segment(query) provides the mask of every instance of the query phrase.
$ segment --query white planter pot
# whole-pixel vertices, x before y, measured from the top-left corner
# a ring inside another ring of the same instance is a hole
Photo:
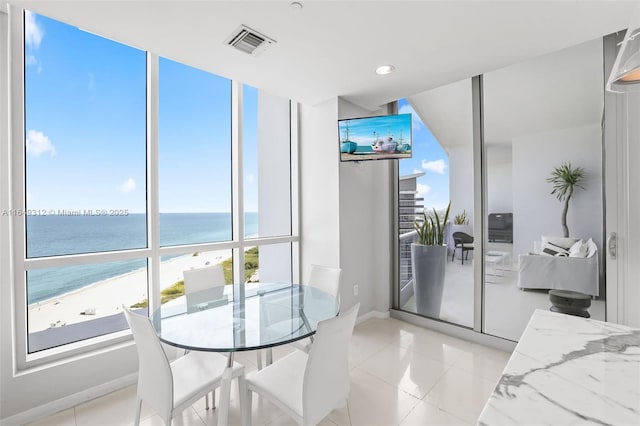
[[[417,244],[412,244],[411,247],[414,294],[418,314],[435,318],[439,318],[442,301],[447,253],[447,246],[428,246]]]

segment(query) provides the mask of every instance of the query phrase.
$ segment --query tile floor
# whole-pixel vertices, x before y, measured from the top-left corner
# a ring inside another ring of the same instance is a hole
[[[326,426],[339,425],[470,425],[475,423],[505,366],[510,354],[419,327],[394,319],[371,319],[356,326],[350,347],[351,391],[347,406],[331,413],[320,425]],[[37,421],[31,425],[107,426],[129,425],[133,423],[135,403],[135,385]],[[252,418],[254,425],[291,425],[295,424],[284,413],[267,401],[253,396]],[[174,419],[174,425],[217,425],[216,410],[206,410],[203,399]],[[230,424],[240,424],[237,388],[234,384],[231,397]],[[148,426],[162,425],[161,419],[143,404],[141,425]],[[236,359],[245,365],[247,372],[255,370],[255,353],[238,354]],[[291,349],[279,348],[273,352],[276,360]]]

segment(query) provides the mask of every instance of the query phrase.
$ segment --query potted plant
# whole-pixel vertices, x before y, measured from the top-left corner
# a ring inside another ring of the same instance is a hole
[[[553,169],[551,175],[547,180],[554,185],[551,194],[555,194],[559,201],[564,202],[561,217],[561,222],[565,239],[569,234],[569,230],[567,224],[567,214],[570,200],[576,188],[585,189],[583,182],[585,178],[585,173],[582,167],[573,168],[569,162]]]
[[[416,219],[414,225],[417,235],[417,241],[411,245],[414,294],[418,314],[439,318],[444,284],[447,249],[445,242],[445,229],[448,221],[450,202],[442,219],[434,208],[432,216],[423,211],[422,217]]]

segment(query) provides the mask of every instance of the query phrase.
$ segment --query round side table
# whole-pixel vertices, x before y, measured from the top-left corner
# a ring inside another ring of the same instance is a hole
[[[549,290],[549,298],[552,304],[550,310],[553,312],[557,312],[587,318],[591,318],[588,309],[591,305],[591,298],[589,295],[573,291],[563,290]]]

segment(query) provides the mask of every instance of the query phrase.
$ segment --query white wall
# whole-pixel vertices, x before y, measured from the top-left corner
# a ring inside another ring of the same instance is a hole
[[[513,197],[512,174],[512,151],[511,144],[501,144],[487,147],[486,161],[487,187],[487,199],[488,213],[509,213],[513,212]]]
[[[465,209],[469,221],[470,229],[473,229],[473,200],[474,192],[473,169],[473,144],[466,144],[462,145],[456,145],[448,147],[450,171],[449,188],[451,205],[450,218],[452,219],[457,214],[461,214]]]
[[[300,105],[299,110],[299,163],[300,185],[300,224],[301,240],[300,245],[301,275],[303,282],[309,277],[311,264],[318,264],[336,267],[340,267],[340,242],[339,175],[338,128],[337,124],[338,112],[338,99],[334,98],[316,106]]]
[[[301,185],[301,269],[303,282],[308,276],[311,263],[342,267],[341,302],[344,309],[358,302],[361,303],[359,316],[372,311],[387,312],[390,305],[390,220],[389,161],[365,161],[358,163],[340,163],[337,119],[342,118],[359,117],[382,114],[382,111],[372,112],[337,98],[313,107],[300,105],[300,163]],[[354,283],[359,286],[359,295],[354,297],[353,290]]]
[[[346,162],[340,163],[340,255],[342,271],[342,305],[347,308],[360,301],[359,316],[372,311],[387,312],[389,308],[391,254],[390,249],[390,197],[389,176],[391,164],[389,160]],[[361,108],[340,98],[338,105],[340,119],[377,115],[383,115],[383,110],[372,112]],[[356,283],[359,289],[358,296],[354,296],[353,287]],[[338,151],[337,138],[334,150]]]
[[[627,103],[627,115],[622,120],[624,129],[629,129],[625,136],[628,140],[628,167],[629,181],[627,187],[628,193],[624,194],[628,199],[628,213],[626,211],[628,235],[619,235],[618,250],[627,249],[627,253],[622,252],[622,258],[626,260],[624,267],[626,280],[621,287],[624,306],[624,323],[631,326],[640,327],[640,208],[640,192],[638,188],[640,181],[640,119],[640,93],[635,92],[625,95]]]
[[[586,126],[523,136],[513,140],[513,188],[514,256],[531,251],[534,241],[538,241],[542,235],[562,236],[561,218],[562,202],[558,201],[555,195],[551,195],[552,185],[546,181],[553,168],[569,162],[575,167],[579,166],[585,168],[586,176],[584,184],[586,190],[577,189],[570,202],[567,221],[571,237],[593,238],[602,254],[603,215],[602,196],[602,136],[600,126]]]

